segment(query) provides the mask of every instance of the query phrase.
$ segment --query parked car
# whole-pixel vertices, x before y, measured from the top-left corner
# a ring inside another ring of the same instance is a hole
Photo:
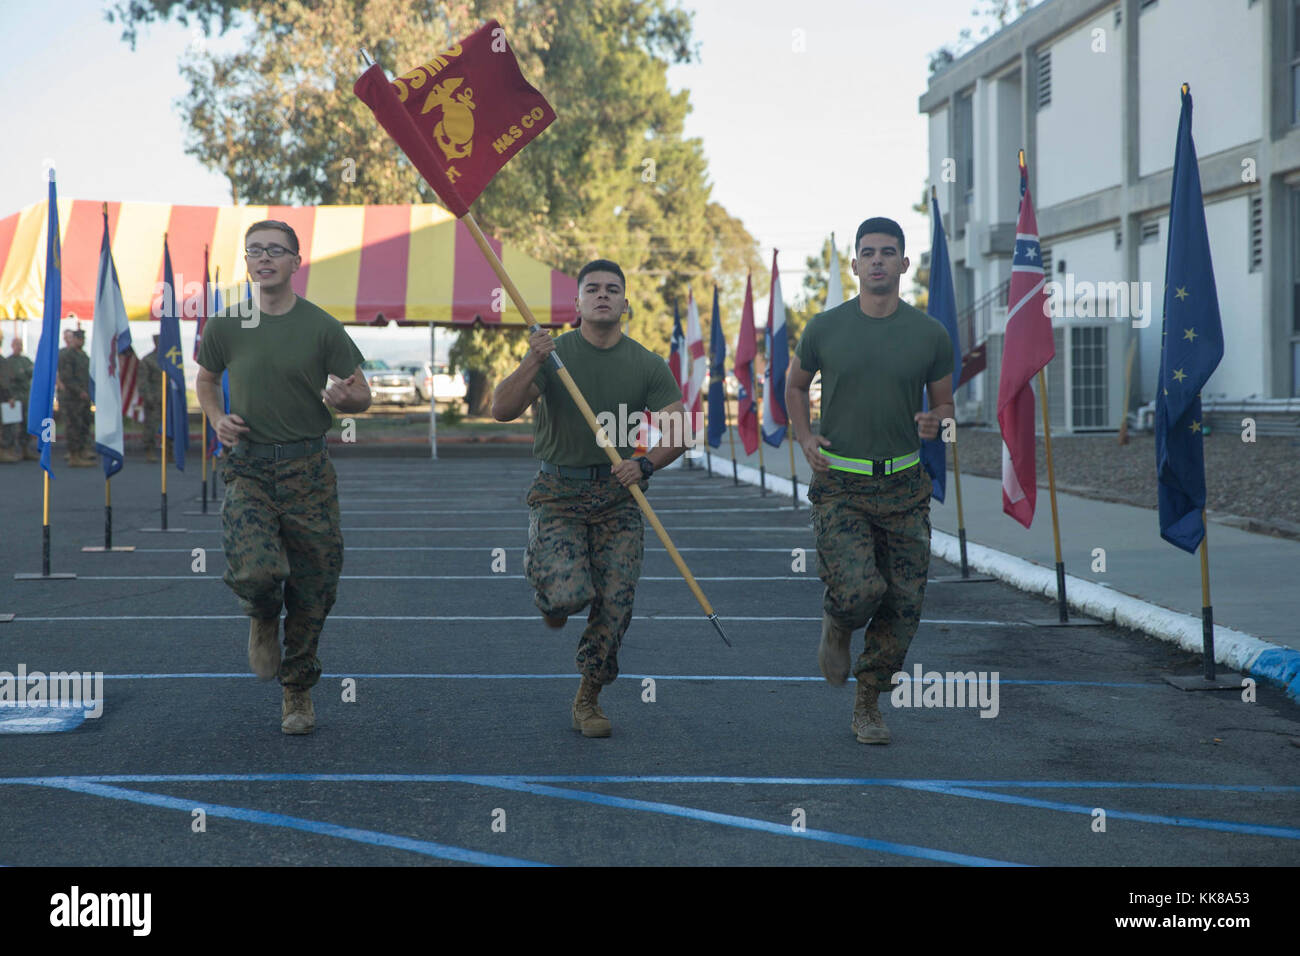
[[[420,398],[416,375],[406,369],[390,367],[384,360],[375,359],[363,362],[362,367],[372,394],[372,401],[376,404],[419,404]]]

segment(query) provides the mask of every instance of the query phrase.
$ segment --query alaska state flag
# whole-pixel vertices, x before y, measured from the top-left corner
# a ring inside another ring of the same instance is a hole
[[[932,195],[931,216],[933,224],[927,314],[941,322],[947,331],[952,343],[954,361],[952,387],[954,396],[959,385],[961,372],[961,357],[956,319],[955,294],[945,234],[936,196]],[[932,496],[940,502],[944,501],[946,490],[946,450],[941,434],[937,439],[922,440],[922,462],[932,479]],[[923,408],[928,410],[928,392],[923,391]]]
[[[160,335],[158,347],[158,363],[165,375],[167,385],[165,426],[172,446],[177,469],[183,471],[185,455],[189,442],[187,396],[179,324],[180,301],[175,287],[171,260],[166,238],[164,238],[164,263],[163,290],[160,300],[154,304],[155,313],[160,320]]]
[[[53,405],[58,361],[62,282],[58,208],[54,169],[49,174],[47,221],[47,249],[44,282],[44,305],[42,326],[28,399],[28,414],[27,431],[39,442],[41,467],[53,479],[50,461],[50,442],[58,438],[53,429],[54,418]]]
[[[710,362],[709,371],[707,441],[711,447],[718,448],[726,428],[726,413],[724,388],[726,351],[725,340],[720,319],[718,289],[715,284],[714,291],[711,323]]]
[[[103,214],[103,228],[92,325],[93,333],[91,363],[91,396],[95,406],[94,429],[96,452],[100,455],[105,477],[109,478],[122,469],[124,460],[124,436],[121,379],[122,364],[118,354],[131,345],[128,319],[111,251],[108,217],[106,210]]]
[[[1201,390],[1223,357],[1224,341],[1195,148],[1192,136],[1192,101],[1189,89],[1184,85],[1174,165],[1168,237],[1161,358],[1156,400],[1155,428],[1160,532],[1165,540],[1186,551],[1195,552],[1205,534],[1201,515],[1207,501],[1203,450]]]

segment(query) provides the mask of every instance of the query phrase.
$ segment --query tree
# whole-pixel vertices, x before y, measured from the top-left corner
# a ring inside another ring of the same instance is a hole
[[[391,74],[407,71],[494,16],[502,22],[525,76],[548,97],[559,119],[497,176],[475,203],[475,215],[486,232],[571,275],[593,257],[612,258],[625,269],[635,318],[629,330],[648,347],[666,354],[674,299],[683,298],[689,281],[706,310],[715,276],[739,309],[736,274],[746,265],[758,271],[757,244],[738,220],[712,201],[701,141],[682,135],[690,94],[667,89],[666,67],[692,58],[690,15],[659,0],[519,0],[505,9],[487,0],[466,0],[446,7],[423,0],[120,0],[112,12],[123,24],[126,41],[148,23],[172,18],[214,29],[248,28],[248,45],[233,56],[199,52],[180,67],[190,89],[179,105],[189,124],[188,152],[229,179],[236,203],[400,203],[438,200],[349,88],[359,69],[357,49],[364,46]],[[464,335],[454,361],[471,373],[471,388],[491,393],[491,382],[514,366],[526,347],[526,337],[494,331]]]
[[[971,16],[985,20],[978,32],[978,41],[971,28],[963,28],[959,33],[957,42],[946,45],[931,53],[928,66],[930,74],[934,74],[954,62],[983,40],[996,33],[1036,4],[1039,0],[981,0],[981,5],[971,10]]]
[[[807,257],[805,273],[796,307],[787,311],[787,326],[790,343],[796,343],[808,321],[815,315],[840,303],[827,303],[827,295],[829,291],[831,241],[828,237],[818,255]],[[853,251],[851,245],[837,251],[842,290],[846,299],[858,292],[858,282],[850,267]]]

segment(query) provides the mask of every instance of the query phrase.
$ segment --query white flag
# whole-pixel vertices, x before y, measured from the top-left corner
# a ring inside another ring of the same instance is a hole
[[[130,347],[129,323],[111,253],[107,213],[105,213],[93,319],[93,336],[91,353],[91,393],[95,406],[95,447],[101,457],[106,479],[122,469],[124,456],[124,436],[121,385],[121,363],[119,352]]]
[[[841,276],[833,235],[832,234],[830,258],[830,271],[828,289],[824,310],[827,311],[843,303],[845,299],[843,292]]]

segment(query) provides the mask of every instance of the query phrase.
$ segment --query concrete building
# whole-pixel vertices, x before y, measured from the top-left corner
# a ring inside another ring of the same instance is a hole
[[[984,340],[988,368],[958,395],[964,419],[995,422],[998,372],[1018,203],[1017,149],[1024,147],[1048,279],[1062,283],[1062,314],[1054,315],[1058,357],[1049,367],[1048,390],[1054,430],[1075,431],[1117,429],[1125,416],[1125,371],[1131,367],[1130,410],[1153,401],[1159,358],[1168,218],[1181,82],[1189,83],[1194,103],[1193,126],[1226,345],[1222,362],[1202,393],[1208,410],[1226,417],[1254,408],[1280,426],[1300,416],[1300,284],[1300,0],[1047,0],[933,75],[919,108],[929,118],[929,179],[938,189],[948,235],[965,350]]]

